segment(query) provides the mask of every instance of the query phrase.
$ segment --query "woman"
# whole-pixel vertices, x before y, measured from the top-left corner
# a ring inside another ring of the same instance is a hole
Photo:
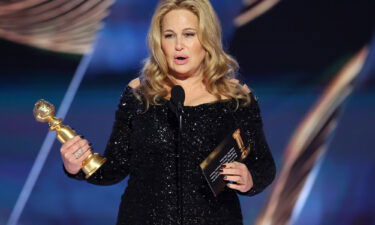
[[[190,224],[243,224],[240,206],[236,193],[250,196],[259,193],[272,182],[275,172],[275,166],[263,134],[261,119],[257,102],[246,86],[242,86],[234,77],[238,64],[222,50],[220,26],[217,17],[208,0],[166,0],[160,2],[154,14],[148,36],[150,55],[145,64],[140,78],[134,80],[126,87],[119,104],[111,136],[104,154],[108,161],[86,181],[100,185],[109,185],[119,182],[129,175],[128,186],[123,196],[118,215],[118,224]],[[215,198],[202,174],[199,165],[230,131],[237,127],[241,128],[245,144],[252,150],[243,163],[235,162],[226,164],[221,173],[228,182],[228,188]],[[69,176],[78,179],[85,179],[81,169],[81,163],[91,151],[87,140],[76,137],[64,143],[61,149],[65,170]],[[168,108],[171,89],[176,84],[182,86],[186,96],[183,108],[183,127],[180,132],[175,114]],[[77,155],[78,149],[85,149],[85,154]],[[180,158],[176,160],[177,148],[180,152]]]

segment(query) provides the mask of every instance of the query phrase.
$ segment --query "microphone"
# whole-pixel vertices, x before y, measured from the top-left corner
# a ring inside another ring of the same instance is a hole
[[[178,118],[181,114],[182,112],[182,108],[184,103],[185,97],[185,93],[183,88],[179,85],[176,85],[172,87],[171,92],[171,97],[170,102],[171,102],[170,106],[171,110],[175,113]]]

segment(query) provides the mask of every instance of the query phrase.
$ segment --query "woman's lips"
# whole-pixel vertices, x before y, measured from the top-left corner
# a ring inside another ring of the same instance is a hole
[[[187,63],[188,63],[189,59],[188,57],[176,57],[175,56],[174,61],[177,65],[183,65]]]

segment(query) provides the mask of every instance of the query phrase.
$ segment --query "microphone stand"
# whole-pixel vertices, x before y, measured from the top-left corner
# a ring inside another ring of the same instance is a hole
[[[176,155],[176,170],[177,176],[176,180],[177,192],[177,204],[179,219],[179,224],[182,225],[183,223],[183,203],[182,180],[181,173],[182,175],[181,169],[182,165],[181,160],[182,162],[182,131],[183,127],[182,124],[183,106],[185,98],[185,93],[183,89],[180,85],[176,85],[172,87],[171,92],[171,99],[169,103],[169,105],[170,109],[177,115],[179,129],[178,130],[177,144]]]
[[[179,213],[180,225],[183,225],[183,206],[182,195],[181,168],[181,162],[182,150],[181,145],[182,135],[182,118],[183,110],[182,103],[180,102],[178,102],[176,111],[177,113],[178,121],[179,125],[178,136],[177,155],[177,181],[178,205]]]

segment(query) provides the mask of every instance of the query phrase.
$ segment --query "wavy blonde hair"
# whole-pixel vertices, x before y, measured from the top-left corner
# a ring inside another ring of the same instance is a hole
[[[136,96],[146,102],[146,111],[150,105],[156,105],[160,104],[160,100],[168,96],[170,88],[175,84],[168,77],[169,71],[167,61],[161,47],[162,29],[162,22],[165,15],[169,12],[176,9],[185,9],[190,11],[197,16],[199,23],[198,38],[202,46],[206,51],[206,55],[202,63],[203,81],[206,87],[207,91],[221,100],[223,96],[229,99],[235,99],[237,103],[235,108],[238,108],[240,98],[242,104],[247,105],[250,101],[248,91],[243,88],[235,79],[238,69],[238,64],[236,60],[224,52],[222,45],[221,28],[217,16],[208,0],[161,0],[158,5],[153,15],[150,27],[148,33],[148,38],[149,56],[145,61],[140,78],[140,84],[135,90]]]

